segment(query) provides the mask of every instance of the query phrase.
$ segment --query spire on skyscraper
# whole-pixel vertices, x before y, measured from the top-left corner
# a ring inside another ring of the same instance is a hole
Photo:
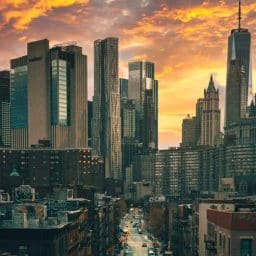
[[[210,80],[209,83],[207,90],[207,92],[216,92],[216,90],[213,79],[213,75],[211,74]]]
[[[239,0],[239,4],[238,17],[238,29],[240,32],[241,28],[241,18],[242,20],[241,11],[241,0]]]

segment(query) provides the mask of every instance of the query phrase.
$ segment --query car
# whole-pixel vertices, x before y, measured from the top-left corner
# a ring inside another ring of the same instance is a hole
[[[125,250],[127,251],[124,251],[124,256],[126,256],[130,255],[129,250]]]
[[[156,240],[154,240],[153,243],[154,248],[159,248],[160,247],[160,243]]]
[[[147,247],[147,243],[143,242],[142,245],[142,247]]]
[[[142,230],[139,228],[138,229],[138,234],[143,234]]]

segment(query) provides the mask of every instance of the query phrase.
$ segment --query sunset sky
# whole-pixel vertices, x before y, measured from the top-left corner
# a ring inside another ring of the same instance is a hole
[[[133,59],[154,61],[156,68],[156,77],[159,81],[159,143],[161,148],[178,145],[181,140],[181,127],[182,119],[188,114],[194,115],[196,99],[203,96],[203,89],[208,85],[210,74],[214,73],[214,80],[221,90],[222,107],[223,103],[225,87],[227,39],[231,29],[237,27],[237,5],[238,1],[234,0],[99,0],[0,0],[0,37],[1,41],[0,54],[0,69],[9,69],[9,59],[26,54],[26,42],[46,38],[50,40],[51,45],[71,41],[75,41],[83,47],[84,54],[88,55],[89,87],[89,98],[91,99],[93,92],[93,40],[112,36],[119,37],[120,77],[127,77],[127,62]],[[242,5],[242,27],[248,28],[252,34],[252,49],[255,54],[256,32],[256,0],[243,0]],[[253,54],[253,63],[256,58]]]

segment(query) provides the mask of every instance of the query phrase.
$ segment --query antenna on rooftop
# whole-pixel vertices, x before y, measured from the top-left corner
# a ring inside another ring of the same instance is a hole
[[[240,32],[241,28],[241,21],[242,17],[241,10],[241,0],[239,0],[239,4],[238,17],[238,29]]]

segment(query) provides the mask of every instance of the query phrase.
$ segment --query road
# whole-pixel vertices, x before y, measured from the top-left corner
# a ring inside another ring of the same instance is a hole
[[[136,220],[135,221],[130,213],[127,218],[123,221],[122,226],[123,224],[124,229],[128,230],[127,243],[128,244],[127,248],[122,251],[120,255],[121,256],[149,256],[148,252],[149,248],[152,248],[152,243],[147,236],[148,235],[143,234],[144,232],[143,230],[141,235],[140,233],[139,235],[137,227],[134,226],[135,223],[140,223],[140,219]],[[144,243],[145,247],[142,246]]]

